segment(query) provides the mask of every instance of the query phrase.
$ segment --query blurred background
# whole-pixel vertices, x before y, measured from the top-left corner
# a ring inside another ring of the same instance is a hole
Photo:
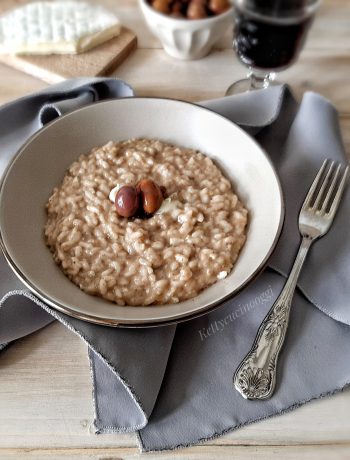
[[[170,57],[165,53],[159,40],[149,29],[140,8],[138,0],[93,0],[89,3],[103,6],[117,15],[122,25],[134,32],[137,37],[137,49],[131,52],[125,59],[112,73],[132,85],[138,95],[172,97],[192,101],[204,100],[223,96],[230,83],[246,76],[246,69],[238,60],[232,48],[232,26],[219,41],[209,55],[199,60],[183,61]],[[298,98],[307,90],[319,92],[331,101],[337,108],[341,116],[342,131],[347,150],[350,150],[350,116],[349,111],[350,89],[350,0],[323,0],[298,61],[289,68],[278,75],[280,81],[289,83]],[[0,63],[0,104],[48,86],[46,82]],[[30,2],[30,0],[0,0],[0,14]]]

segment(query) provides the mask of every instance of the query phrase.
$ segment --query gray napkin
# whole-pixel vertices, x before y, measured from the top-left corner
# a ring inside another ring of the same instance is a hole
[[[98,433],[138,430],[140,446],[143,451],[169,449],[186,446],[219,436],[240,426],[290,410],[310,400],[330,394],[344,388],[350,382],[350,320],[348,270],[350,259],[350,242],[344,233],[350,214],[348,189],[331,232],[313,247],[299,283],[293,306],[286,344],[281,354],[276,392],[271,400],[262,402],[245,401],[232,387],[232,374],[251,345],[259,324],[282,288],[285,274],[289,271],[298,244],[297,213],[314,175],[324,158],[345,159],[335,110],[324,98],[311,93],[306,94],[299,106],[285,87],[274,87],[270,89],[203,103],[208,107],[235,121],[254,136],[270,155],[280,175],[286,199],[287,217],[282,236],[268,267],[255,282],[238,296],[210,314],[179,325],[141,330],[114,329],[82,322],[52,310],[23,288],[1,259],[0,264],[0,295],[12,290],[1,300],[0,317],[0,343],[7,343],[41,328],[56,318],[81,337],[88,345],[92,372],[95,413],[94,427]],[[130,96],[132,90],[119,80],[70,80],[0,109],[1,168],[22,142],[43,123],[73,108],[102,98]]]

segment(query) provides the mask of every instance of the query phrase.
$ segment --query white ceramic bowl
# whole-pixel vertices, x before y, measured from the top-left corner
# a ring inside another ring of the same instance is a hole
[[[37,296],[53,307],[69,315],[93,322],[110,325],[144,326],[178,321],[204,313],[239,291],[256,276],[265,264],[278,239],[283,221],[283,202],[279,182],[271,163],[257,143],[229,120],[209,110],[190,103],[166,99],[144,98],[127,98],[96,103],[63,116],[48,124],[31,138],[21,149],[5,173],[0,190],[0,243],[6,258],[17,275]],[[103,299],[86,294],[68,279],[54,262],[51,254],[44,241],[43,229],[46,221],[45,205],[54,187],[60,183],[68,167],[81,154],[110,140],[116,141],[136,137],[158,138],[181,145],[197,149],[213,158],[232,181],[238,194],[248,208],[250,221],[246,243],[232,271],[227,277],[201,292],[196,298],[176,304],[144,307],[119,306]]]
[[[185,60],[198,59],[205,56],[209,53],[213,46],[227,31],[231,27],[233,27],[233,9],[232,7],[222,14],[208,18],[196,20],[182,19],[175,18],[158,12],[148,4],[146,0],[139,0],[140,6],[149,27],[152,31],[160,40],[165,51],[171,56],[176,58]]]

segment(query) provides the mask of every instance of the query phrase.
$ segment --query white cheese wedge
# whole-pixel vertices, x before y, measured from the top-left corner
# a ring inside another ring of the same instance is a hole
[[[169,198],[164,199],[160,207],[155,213],[156,214],[163,214],[168,212],[172,212],[175,209],[179,207],[180,202],[176,200],[172,200],[169,196]]]
[[[117,17],[112,13],[100,6],[78,1],[60,1],[52,2],[45,1],[30,3],[6,13],[0,17],[0,54],[77,54],[88,50],[120,34],[120,24]]]
[[[110,201],[113,203],[115,202],[116,195],[118,191],[121,187],[122,186],[118,184],[110,191],[109,196]]]

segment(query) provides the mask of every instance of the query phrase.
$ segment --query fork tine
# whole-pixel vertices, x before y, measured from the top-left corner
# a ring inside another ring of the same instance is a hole
[[[312,207],[313,211],[318,209],[322,199],[323,199],[324,193],[328,184],[328,182],[330,178],[333,171],[334,163],[334,161],[332,161],[326,174],[326,175],[323,180],[321,186],[319,190],[316,198]]]
[[[331,183],[328,190],[321,209],[321,212],[325,212],[327,208],[334,190],[339,177],[339,173],[341,168],[341,164],[339,163],[334,175]]]
[[[346,180],[348,175],[349,170],[349,166],[348,165],[345,169],[341,180],[334,198],[329,212],[329,215],[333,218],[338,208],[341,198],[343,192],[346,184]]]
[[[328,162],[327,158],[322,164],[322,165],[313,182],[305,199],[303,204],[302,209],[305,209],[309,207],[315,192],[322,177]]]

